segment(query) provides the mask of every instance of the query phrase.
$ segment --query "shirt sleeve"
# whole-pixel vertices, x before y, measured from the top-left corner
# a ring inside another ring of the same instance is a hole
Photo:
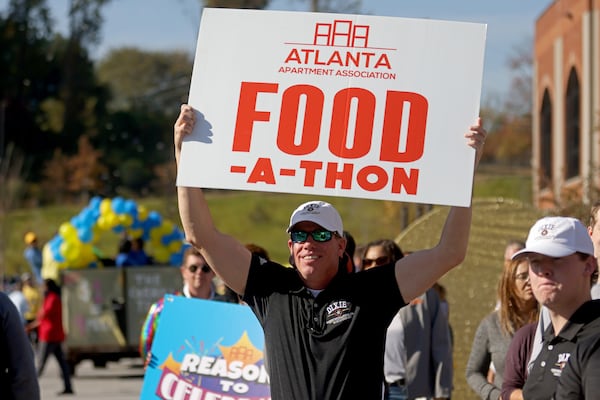
[[[535,322],[524,326],[515,333],[510,343],[505,360],[505,366],[503,376],[503,382],[501,392],[501,398],[504,400],[510,400],[511,393],[515,390],[522,390],[527,376],[527,366],[531,352],[531,348],[537,325]]]
[[[487,381],[487,374],[491,360],[491,355],[489,351],[490,345],[490,339],[488,329],[488,316],[480,324],[476,331],[466,369],[466,374],[467,382],[472,389],[476,392],[481,399],[492,400],[498,399],[500,395],[500,389]]]
[[[151,306],[142,325],[140,334],[139,347],[140,354],[145,366],[148,362],[147,357],[150,352],[156,330],[159,320],[160,314],[163,308],[164,300],[162,299],[151,305]]]
[[[451,398],[453,371],[452,348],[449,329],[449,324],[446,315],[441,308],[441,302],[437,294],[434,289],[430,289],[425,293],[431,306],[430,309],[433,314],[431,342],[432,344],[432,355],[435,372],[435,398]]]

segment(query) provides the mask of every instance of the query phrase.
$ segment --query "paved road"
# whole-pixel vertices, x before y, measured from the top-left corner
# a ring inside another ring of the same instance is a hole
[[[75,399],[98,400],[139,400],[143,381],[143,370],[141,361],[137,359],[124,359],[118,362],[109,362],[105,368],[95,368],[91,361],[83,361],[76,367],[76,375],[72,380],[75,395],[69,396],[58,396],[57,393],[63,390],[62,380],[56,360],[50,356],[43,374],[40,378],[41,400]]]

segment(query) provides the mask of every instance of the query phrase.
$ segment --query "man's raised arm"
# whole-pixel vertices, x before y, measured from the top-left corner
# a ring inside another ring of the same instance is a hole
[[[406,257],[399,260],[396,264],[396,279],[403,298],[408,302],[423,293],[448,271],[462,262],[466,256],[472,216],[472,207],[451,207],[448,215],[438,244],[430,249],[415,252]],[[478,118],[476,124],[471,126],[465,137],[468,145],[476,150],[474,172],[480,161],[486,134],[481,124],[482,119]]]
[[[208,205],[201,188],[181,187],[177,187],[179,212],[186,238],[192,245],[199,249],[210,265],[224,282],[228,286],[239,294],[243,294],[244,292],[250,266],[251,254],[244,246],[232,237],[219,232],[216,228],[212,219]],[[195,122],[195,112],[191,106],[182,104],[179,116],[174,125],[174,135],[175,155],[177,166],[179,167],[180,156],[183,139],[192,132]]]

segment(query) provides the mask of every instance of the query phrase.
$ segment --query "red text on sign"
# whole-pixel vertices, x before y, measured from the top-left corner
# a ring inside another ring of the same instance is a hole
[[[427,100],[418,93],[391,90],[386,92],[379,156],[380,161],[403,163],[414,162],[422,157],[424,149],[428,104]],[[370,153],[373,142],[374,118],[377,105],[376,97],[369,89],[359,88],[346,88],[339,91],[334,95],[329,130],[328,148],[331,154],[337,157],[348,159],[358,159]],[[320,88],[310,85],[293,85],[284,90],[281,96],[281,106],[277,134],[277,148],[287,154],[297,156],[311,154],[319,146],[325,101],[325,94]],[[257,110],[257,102],[260,95],[278,95],[279,87],[278,83],[242,82],[241,86],[232,147],[233,151],[250,152],[254,122],[270,122],[271,111]],[[354,135],[352,142],[348,143],[350,119],[355,120]],[[349,104],[354,101],[356,105],[356,115],[349,115]],[[304,115],[299,115],[301,101],[305,102]],[[298,130],[296,123],[301,120],[300,139],[296,138]],[[408,116],[402,116],[405,109],[410,110]],[[405,144],[404,149],[399,148],[403,138]],[[406,138],[400,137],[404,131]]]

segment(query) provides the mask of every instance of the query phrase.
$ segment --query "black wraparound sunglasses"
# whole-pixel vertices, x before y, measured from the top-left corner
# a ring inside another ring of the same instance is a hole
[[[207,265],[203,265],[201,266],[193,264],[193,265],[188,266],[188,270],[192,273],[195,273],[199,268],[203,273],[207,273],[211,271],[211,268]]]
[[[292,242],[297,243],[305,242],[308,238],[309,234],[313,239],[314,241],[319,242],[326,242],[332,239],[334,232],[326,230],[315,230],[311,232],[303,231],[294,231],[290,232],[290,235]]]

